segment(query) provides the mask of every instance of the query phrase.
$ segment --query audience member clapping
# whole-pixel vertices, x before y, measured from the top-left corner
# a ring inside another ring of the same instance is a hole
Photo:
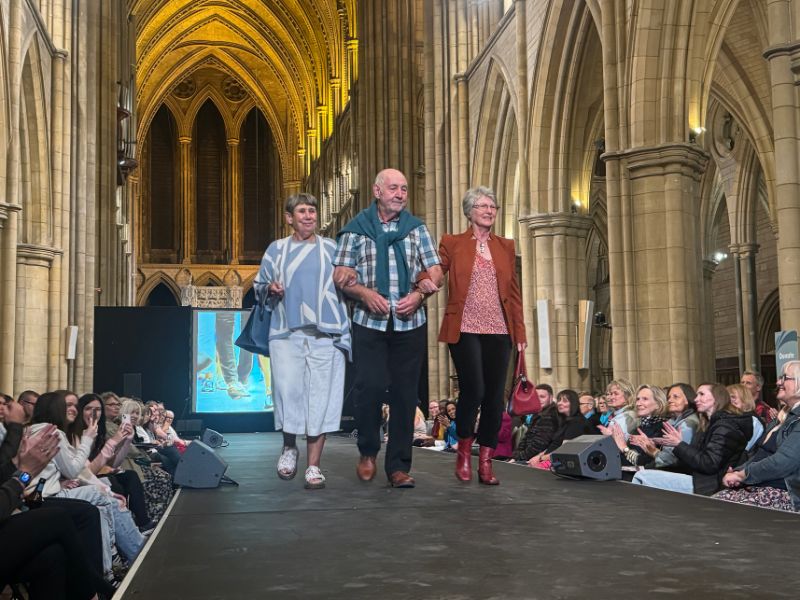
[[[752,419],[731,404],[728,390],[720,384],[702,384],[698,387],[695,401],[697,409],[701,416],[701,425],[691,444],[684,442],[680,431],[666,423],[662,437],[663,445],[674,446],[674,453],[678,461],[677,466],[683,469],[684,473],[669,472],[653,469],[638,470],[633,479],[634,483],[678,492],[710,495],[721,489],[722,475],[739,460],[752,433]]]
[[[644,384],[638,388],[634,405],[636,417],[638,422],[637,427],[638,436],[632,434],[626,442],[623,432],[616,421],[611,424],[612,435],[616,444],[620,451],[623,466],[641,466],[653,463],[655,459],[647,452],[648,446],[645,440],[661,436],[668,413],[666,395],[661,387]]]
[[[668,424],[680,432],[682,441],[690,445],[700,423],[699,417],[696,412],[694,403],[695,391],[686,383],[675,383],[667,389],[667,409],[669,416]],[[665,468],[676,464],[678,459],[674,456],[674,446],[662,446],[660,438],[651,438],[640,430],[636,434],[630,436],[629,441],[643,450],[654,459],[653,466],[657,468]]]

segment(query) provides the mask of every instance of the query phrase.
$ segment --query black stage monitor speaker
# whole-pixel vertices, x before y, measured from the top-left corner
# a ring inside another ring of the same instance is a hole
[[[218,432],[207,427],[203,432],[201,437],[201,441],[205,444],[212,448],[217,448],[223,445],[224,441],[223,435]]]
[[[620,452],[611,436],[595,435],[584,435],[563,443],[551,456],[554,471],[559,474],[601,480],[616,480],[621,479],[621,465]]]
[[[201,441],[194,441],[188,445],[179,462],[174,475],[174,483],[183,487],[194,488],[214,488],[219,486],[227,468],[227,464],[209,447]]]

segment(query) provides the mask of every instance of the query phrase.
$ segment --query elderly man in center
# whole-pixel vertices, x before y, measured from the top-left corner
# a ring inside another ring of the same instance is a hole
[[[333,282],[357,303],[353,318],[353,356],[355,372],[356,419],[360,457],[356,472],[361,481],[370,481],[376,474],[376,458],[380,448],[381,403],[386,399],[390,407],[389,434],[385,460],[385,470],[391,486],[403,488],[414,487],[416,481],[408,474],[411,468],[414,418],[417,404],[418,387],[426,341],[426,316],[423,304],[427,294],[415,285],[418,273],[426,269],[437,289],[441,283],[442,273],[435,245],[425,224],[407,211],[408,187],[406,177],[398,170],[386,169],[377,174],[373,187],[374,202],[355,217],[339,232],[337,249],[333,262],[336,267]]]

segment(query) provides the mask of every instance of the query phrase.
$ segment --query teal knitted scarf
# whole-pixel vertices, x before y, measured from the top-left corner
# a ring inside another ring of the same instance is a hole
[[[389,246],[394,252],[397,265],[400,296],[402,297],[408,294],[410,290],[409,277],[409,268],[403,243],[404,238],[414,229],[424,223],[403,209],[399,216],[398,227],[396,231],[384,231],[377,210],[377,202],[373,201],[370,206],[357,214],[343,229],[338,232],[337,237],[347,232],[363,235],[371,239],[376,244],[377,252],[377,261],[376,268],[378,291],[384,298],[389,298]]]

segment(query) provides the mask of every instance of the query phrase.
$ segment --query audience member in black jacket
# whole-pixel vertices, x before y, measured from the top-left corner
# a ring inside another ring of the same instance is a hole
[[[676,473],[653,470],[638,471],[633,479],[634,483],[687,493],[710,495],[721,489],[722,478],[730,466],[737,464],[744,452],[747,442],[752,435],[752,420],[749,415],[744,415],[730,403],[730,397],[726,388],[718,384],[702,384],[698,387],[695,402],[702,419],[700,428],[690,445],[682,441],[680,432],[668,423],[664,425],[663,441],[665,445],[674,446],[674,454],[678,459],[678,466],[686,473]]]
[[[661,436],[668,414],[666,394],[661,387],[644,384],[638,388],[634,406],[638,423],[637,433],[652,438]],[[627,442],[623,433],[617,424],[612,424],[612,435],[620,451],[622,466],[642,466],[654,463],[654,458],[648,454],[645,448],[635,443],[636,436],[632,436]]]
[[[547,447],[527,461],[530,466],[536,467],[548,462],[550,453],[562,445],[565,440],[569,440],[582,435],[596,433],[596,430],[588,420],[584,418],[579,409],[578,396],[574,390],[568,389],[559,392],[555,406],[557,426]],[[546,464],[541,468],[548,468]]]

